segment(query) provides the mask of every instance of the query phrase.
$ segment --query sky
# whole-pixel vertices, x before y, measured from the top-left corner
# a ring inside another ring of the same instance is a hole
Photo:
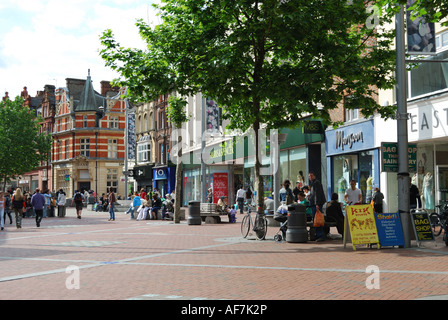
[[[32,97],[36,96],[37,91],[43,91],[45,84],[53,85],[57,88],[66,87],[66,78],[86,79],[89,68],[95,91],[101,92],[100,82],[104,80],[111,81],[119,75],[107,67],[99,55],[101,49],[100,36],[107,28],[112,30],[116,40],[121,46],[144,49],[144,44],[135,25],[136,21],[141,18],[147,23],[154,24],[161,23],[155,11],[151,4],[154,0],[0,0],[0,96],[3,97],[7,91],[11,100],[19,95],[25,86]]]

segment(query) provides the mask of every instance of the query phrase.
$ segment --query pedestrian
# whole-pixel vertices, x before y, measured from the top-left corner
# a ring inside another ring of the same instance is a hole
[[[6,223],[6,216],[10,217],[9,218],[10,224],[12,224],[11,207],[11,194],[8,192],[7,191],[4,195],[5,199],[5,208],[4,223]]]
[[[383,202],[384,196],[383,194],[377,186],[375,189],[374,187],[374,193],[372,198],[374,210],[377,213],[383,213]]]
[[[75,204],[77,216],[78,219],[81,219],[81,217],[83,206],[84,197],[80,191],[76,189],[75,194],[73,199]]]
[[[114,188],[110,188],[110,191],[108,197],[109,207],[109,211],[110,217],[108,221],[115,221],[115,211],[114,213],[116,198],[113,189]]]
[[[332,220],[336,222],[336,227],[339,234],[342,235],[344,234],[344,216],[342,210],[342,205],[343,204],[338,201],[338,194],[336,193],[332,193],[331,197],[331,201],[327,203],[326,210],[325,209],[326,217],[326,218],[330,218],[329,219],[330,222]],[[330,233],[329,227],[324,227],[324,231],[326,235]]]
[[[45,200],[45,196],[41,193],[39,189],[36,189],[31,199],[31,203],[34,209],[36,216],[36,226],[40,228],[40,224],[43,217],[43,213],[46,199]]]
[[[236,196],[236,198],[237,202],[239,210],[240,210],[240,214],[243,214],[243,209],[245,196],[246,192],[241,185],[237,191]]]
[[[158,210],[161,209],[162,205],[162,202],[160,198],[158,193],[154,193],[152,203],[152,207],[151,211],[152,219],[157,220],[157,218]]]
[[[298,199],[298,195],[302,190],[302,183],[298,181],[297,180],[296,185],[292,192],[293,192],[295,203]]]
[[[46,189],[43,194],[45,201],[44,207],[43,210],[43,218],[47,218],[45,217],[49,216],[49,209],[51,205],[51,195],[49,189]]]
[[[323,210],[323,205],[325,204],[326,200],[322,185],[320,181],[316,179],[315,173],[311,171],[308,176],[309,178],[309,187],[310,191],[308,197],[309,203],[310,201],[310,206],[312,210],[313,218],[314,220],[317,210]],[[323,233],[323,227],[316,227],[316,241],[325,241],[325,236]]]
[[[5,205],[6,199],[4,195],[4,192],[0,192],[0,224],[1,230],[4,230],[4,222]]]
[[[422,206],[421,198],[420,195],[419,190],[417,186],[411,183],[410,184],[410,195],[409,193],[410,201],[410,209],[414,209],[421,208]]]
[[[58,193],[57,201],[58,211],[58,217],[65,217],[66,213],[66,193],[62,190],[64,189],[60,189],[60,190]]]
[[[147,193],[144,188],[141,188],[140,193],[139,195],[136,191],[135,195],[136,194],[140,196],[140,199],[145,199],[147,194]]]
[[[213,203],[213,189],[210,187],[208,190],[207,197],[208,203]]]
[[[248,207],[250,204],[251,206],[253,193],[250,187],[249,185],[246,190],[245,196]]]
[[[24,197],[20,188],[17,188],[14,193],[12,199],[12,205],[15,215],[16,226],[18,229],[21,228],[22,217],[23,213],[24,203]]]
[[[356,187],[356,181],[352,179],[350,182],[350,188],[346,189],[344,197],[345,202],[349,205],[353,205],[362,203],[362,194],[361,190]]]
[[[132,201],[130,208],[126,212],[127,215],[130,211],[131,215],[130,218],[133,219],[134,219],[134,213],[136,209],[140,207],[141,203],[141,198],[138,193],[139,192],[135,192]]]
[[[279,192],[279,201],[283,202],[287,205],[288,205],[294,202],[294,196],[292,191],[290,187],[290,182],[289,180],[285,180],[283,184],[283,186]]]

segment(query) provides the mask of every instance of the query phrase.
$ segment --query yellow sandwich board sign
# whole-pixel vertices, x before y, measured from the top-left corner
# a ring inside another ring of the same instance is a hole
[[[347,232],[350,232],[351,240],[354,250],[356,250],[356,245],[365,244],[377,244],[378,248],[380,247],[379,239],[373,210],[372,206],[368,204],[364,205],[354,205],[345,207],[346,212],[345,217],[345,226],[349,225],[348,228],[344,228],[344,249],[348,237]]]

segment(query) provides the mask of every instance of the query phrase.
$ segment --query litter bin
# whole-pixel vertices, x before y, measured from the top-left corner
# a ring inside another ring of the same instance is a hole
[[[187,220],[188,220],[188,225],[201,225],[202,219],[201,221],[200,210],[200,201],[189,201],[189,216]]]
[[[294,203],[288,206],[288,222],[286,234],[286,241],[293,243],[303,243],[307,242],[308,238],[308,234],[306,220],[306,207],[302,204]]]

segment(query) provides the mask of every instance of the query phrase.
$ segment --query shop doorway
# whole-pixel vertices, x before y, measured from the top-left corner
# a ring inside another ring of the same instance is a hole
[[[448,165],[440,165],[438,166],[437,167],[437,177],[436,182],[437,182],[436,186],[437,190],[437,200],[439,201],[439,205],[443,203],[448,202]]]

